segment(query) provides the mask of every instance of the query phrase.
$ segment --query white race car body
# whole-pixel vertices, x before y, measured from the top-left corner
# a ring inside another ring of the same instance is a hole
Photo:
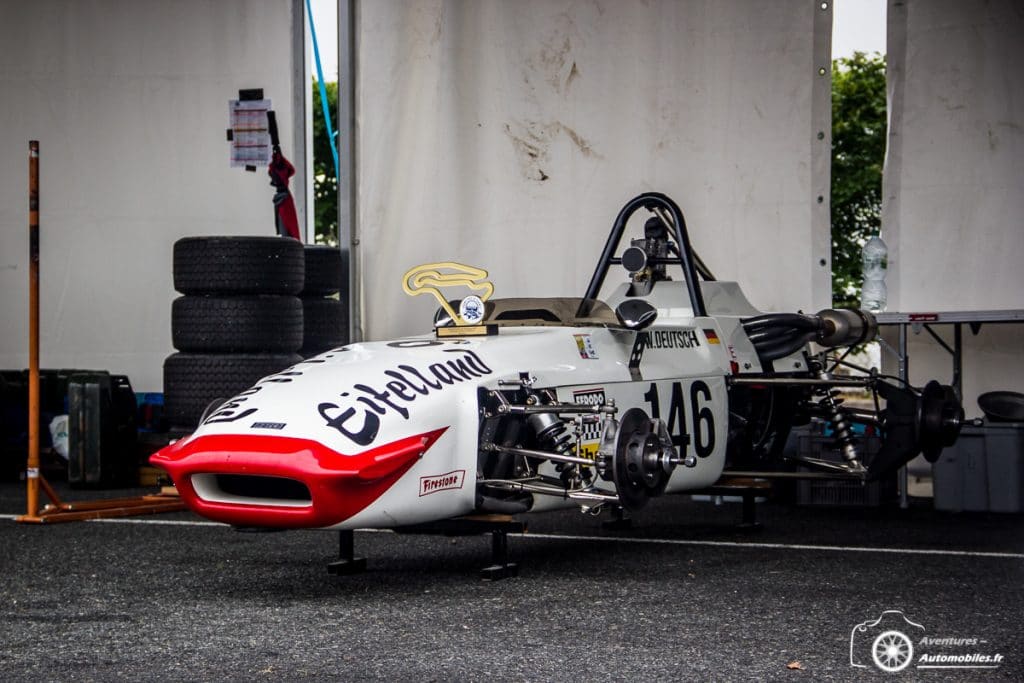
[[[773,407],[782,395],[761,383],[784,382],[789,404],[807,400],[805,381],[832,388],[811,365],[803,336],[794,346],[790,333],[768,331],[769,340],[758,349],[758,315],[734,283],[698,280],[685,260],[683,281],[673,281],[658,270],[668,238],[648,239],[648,265],[602,303],[595,299],[610,264],[629,260],[611,257],[631,211],[624,210],[587,295],[581,299],[471,300],[468,309],[481,325],[456,325],[442,316],[434,334],[393,341],[354,344],[328,352],[263,380],[210,412],[193,434],[156,454],[151,461],[170,473],[184,501],[200,515],[242,527],[327,528],[405,527],[481,512],[517,512],[577,504],[637,507],[658,494],[707,488],[722,476],[731,440],[746,437],[734,414],[759,415],[765,390]],[[633,201],[638,206],[670,208],[679,251],[690,253],[682,217],[667,197],[648,195]],[[749,418],[765,433],[783,430],[771,410],[768,418]],[[445,280],[437,267],[419,271],[417,286]],[[834,326],[868,318],[822,314],[821,318]],[[858,344],[867,332],[858,329],[838,341]],[[854,456],[845,466],[852,476],[865,472]],[[819,330],[815,342],[831,341]]]

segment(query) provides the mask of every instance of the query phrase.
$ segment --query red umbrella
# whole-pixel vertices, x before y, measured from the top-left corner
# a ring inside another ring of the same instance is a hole
[[[267,114],[273,152],[271,161],[268,167],[268,173],[271,179],[271,184],[276,190],[273,200],[276,228],[279,235],[296,239],[301,241],[297,216],[294,200],[289,189],[289,180],[295,173],[295,168],[288,159],[283,156],[280,146],[275,113],[269,110]]]

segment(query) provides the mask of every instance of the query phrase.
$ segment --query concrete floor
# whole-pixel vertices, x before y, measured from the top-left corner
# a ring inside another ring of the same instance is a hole
[[[871,643],[857,636],[855,656],[871,668],[850,665],[851,630],[889,610],[900,610],[925,630],[915,632],[915,661],[893,680],[1024,680],[1024,515],[936,513],[920,503],[907,510],[821,509],[769,504],[758,506],[764,529],[754,534],[737,532],[738,505],[713,506],[680,496],[657,500],[636,516],[632,531],[606,531],[597,519],[572,512],[524,516],[530,532],[510,538],[511,553],[522,569],[518,578],[493,583],[480,581],[476,571],[490,560],[487,537],[452,538],[357,531],[356,550],[370,559],[368,573],[341,578],[328,575],[324,568],[336,550],[336,534],[316,531],[244,535],[184,513],[115,521],[33,526],[12,521],[24,506],[22,485],[2,484],[0,496],[0,680],[456,680],[821,680],[882,679],[867,653]],[[921,669],[916,666],[922,653],[1003,655],[997,669]],[[921,645],[920,637],[978,638],[973,646]]]

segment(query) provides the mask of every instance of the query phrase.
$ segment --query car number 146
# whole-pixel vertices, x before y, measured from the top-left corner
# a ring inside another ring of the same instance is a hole
[[[706,458],[713,453],[715,445],[715,428],[711,389],[703,380],[696,380],[691,383],[687,393],[680,381],[673,382],[651,383],[643,396],[648,405],[651,418],[664,420],[674,445],[679,449],[680,455],[684,455],[692,442],[694,454],[700,458]],[[662,411],[667,404],[667,412]],[[685,393],[689,394],[687,402]]]

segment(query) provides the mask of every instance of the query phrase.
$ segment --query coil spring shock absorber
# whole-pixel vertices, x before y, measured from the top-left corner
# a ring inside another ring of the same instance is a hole
[[[528,424],[533,428],[541,445],[547,447],[557,454],[570,455],[575,445],[575,439],[565,423],[557,415],[550,413],[539,413],[530,416],[527,420]],[[559,472],[563,483],[568,486],[583,475],[576,464],[556,463],[555,468]]]
[[[573,448],[573,439],[564,422],[553,413],[537,413],[530,416],[527,421],[534,430],[540,443],[546,446],[555,452],[561,454],[565,454]]]
[[[841,407],[844,402],[839,396],[840,392],[835,389],[825,388],[821,393],[819,404],[824,410],[831,422],[836,443],[839,444],[843,459],[848,463],[859,463],[859,457],[850,423]],[[833,379],[829,373],[822,369],[818,374],[819,379],[828,381]]]

